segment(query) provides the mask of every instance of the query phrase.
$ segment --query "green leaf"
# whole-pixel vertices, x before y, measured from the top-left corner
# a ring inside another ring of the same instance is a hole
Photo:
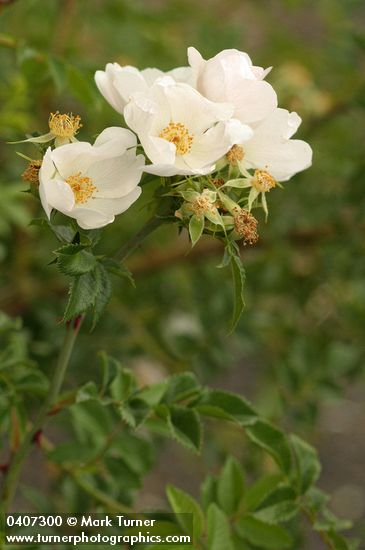
[[[222,419],[234,421],[243,426],[248,426],[256,422],[258,418],[257,414],[248,402],[240,396],[235,394],[219,390],[213,390],[207,389],[195,405],[195,407],[200,413],[204,415]]]
[[[280,526],[268,524],[249,515],[242,518],[237,522],[236,527],[237,532],[240,537],[261,549],[278,550],[284,550],[291,547],[293,542],[292,539],[287,530]]]
[[[190,218],[189,225],[189,233],[192,245],[192,248],[198,242],[203,232],[204,228],[204,217],[199,217],[195,215],[194,215]]]
[[[212,503],[208,509],[207,518],[208,544],[209,550],[234,550],[233,543],[232,544],[229,522],[226,516],[215,503]]]
[[[159,404],[163,397],[166,391],[167,385],[167,381],[163,382],[144,387],[141,391],[139,391],[137,395],[139,399],[141,399],[147,403],[151,408]]]
[[[234,302],[233,313],[231,323],[230,332],[234,331],[239,321],[245,306],[244,293],[245,275],[245,271],[240,258],[238,255],[232,255],[230,265],[231,263],[231,269],[233,281],[234,293]]]
[[[122,402],[126,401],[131,394],[135,390],[136,384],[135,379],[131,371],[123,368],[119,366],[117,373],[110,385],[110,391],[112,398],[118,401]]]
[[[208,475],[203,482],[201,486],[201,500],[204,510],[207,510],[210,504],[216,500],[216,488],[217,484],[216,480],[212,475]]]
[[[228,457],[217,482],[217,498],[220,508],[229,515],[231,515],[237,511],[243,495],[244,489],[244,479],[242,471],[238,462],[232,457]]]
[[[114,418],[110,409],[102,404],[99,400],[93,399],[89,399],[71,405],[68,410],[72,418],[72,422],[73,428],[79,440],[84,443],[88,443],[91,439],[94,443],[94,450],[97,445],[103,445],[105,442],[105,438],[111,433],[113,426]]]
[[[54,449],[47,454],[49,460],[58,464],[66,463],[70,463],[81,464],[90,460],[94,456],[95,452],[95,448],[91,445],[86,444],[82,444],[79,442],[71,442],[67,443],[63,443],[59,445]]]
[[[167,497],[171,507],[175,514],[177,514],[177,519],[183,530],[189,534],[191,534],[191,524],[190,519],[185,516],[180,514],[193,514],[193,537],[195,542],[199,540],[204,530],[204,515],[199,505],[194,498],[180,489],[177,488],[172,485],[168,485],[166,489]]]
[[[333,530],[329,530],[326,534],[329,541],[331,541],[333,550],[350,550],[349,542],[340,535]]]
[[[349,529],[352,527],[352,522],[345,519],[339,518],[334,514],[325,506],[321,511],[320,519],[318,517],[313,526],[315,530],[320,531],[328,531],[332,529],[338,531]]]
[[[71,243],[75,235],[76,231],[71,227],[67,225],[56,225],[44,218],[35,218],[30,223],[31,226],[47,227],[45,228],[50,229],[60,242],[64,242]]]
[[[129,280],[133,287],[135,285],[134,280],[132,274],[124,264],[119,261],[115,260],[111,258],[103,258],[102,262],[107,271],[121,278],[125,278]]]
[[[133,414],[128,405],[122,405],[118,407],[118,411],[121,417],[126,424],[132,428],[136,429],[137,425],[136,420]]]
[[[260,419],[252,426],[247,427],[246,432],[249,438],[255,443],[267,451],[274,459],[284,473],[289,473],[292,465],[291,452],[287,439],[283,432],[265,421]]]
[[[57,265],[60,272],[66,275],[73,276],[81,275],[92,271],[97,266],[97,261],[94,255],[89,250],[85,250],[83,246],[78,244],[68,244],[54,251],[57,257]]]
[[[295,458],[294,462],[296,469],[297,485],[299,489],[299,493],[302,494],[306,493],[311,486],[315,484],[321,472],[321,467],[316,450],[311,446],[296,435],[291,435],[291,444]]]
[[[102,230],[101,228],[91,229],[83,229],[78,226],[75,221],[75,224],[79,234],[80,239],[80,243],[85,247],[93,247],[100,241],[102,234]]]
[[[151,441],[138,436],[132,433],[128,430],[123,430],[115,440],[112,445],[113,450],[112,454],[121,458],[131,470],[140,476],[144,475],[150,471],[154,464],[154,454],[155,450]]]
[[[98,397],[98,390],[96,384],[92,381],[90,381],[85,384],[78,389],[76,396],[76,403],[78,403],[92,399],[97,399]]]
[[[288,521],[297,515],[299,511],[299,505],[293,500],[288,500],[279,502],[270,506],[264,507],[253,513],[252,516],[258,519],[271,524],[275,524]]]
[[[167,420],[171,430],[171,432],[176,439],[178,441],[192,450],[200,453],[202,441],[202,426],[198,414],[194,410],[184,407],[176,405],[173,405],[168,408],[169,415]]]
[[[146,403],[146,402],[138,398],[131,398],[125,405],[121,405],[118,409],[122,417],[131,427],[135,428],[145,422],[151,411],[151,409]]]
[[[20,377],[16,377],[14,372],[14,383],[16,387],[16,391],[19,393],[31,393],[43,395],[47,393],[49,389],[49,380],[40,370],[33,369]]]
[[[199,393],[201,387],[200,386],[194,374],[189,372],[185,372],[187,373],[177,374],[169,377],[168,382],[168,386],[164,400],[167,403],[171,403],[178,402],[182,401]]]
[[[94,305],[96,296],[100,290],[100,275],[98,271],[94,270],[74,278],[71,283],[69,291],[69,297],[64,316],[64,321],[68,321],[85,312],[90,307]]]
[[[276,487],[268,494],[266,496],[260,504],[259,509],[263,508],[277,504],[281,502],[290,501],[294,501],[298,498],[296,492],[292,486],[286,483],[282,482]]]
[[[110,300],[112,293],[112,286],[110,281],[109,276],[103,265],[102,266],[99,262],[96,267],[96,271],[99,272],[100,286],[99,290],[95,298],[91,331],[93,331],[98,323]]]
[[[252,516],[267,523],[275,524],[288,521],[294,517],[299,511],[299,506],[296,493],[292,487],[285,484],[281,483],[274,487],[272,485],[260,499],[259,503],[254,506],[248,507],[246,499],[246,505],[250,510],[254,509]],[[256,484],[256,488],[254,492],[256,493],[256,499],[258,494],[257,490],[258,484]],[[248,495],[252,502],[252,497],[253,493]]]
[[[268,475],[263,477],[258,480],[246,490],[245,499],[245,503],[248,510],[254,510],[259,507],[261,503],[265,500],[267,496],[271,494],[281,481],[282,481],[283,477],[281,474],[277,474],[273,475]]]

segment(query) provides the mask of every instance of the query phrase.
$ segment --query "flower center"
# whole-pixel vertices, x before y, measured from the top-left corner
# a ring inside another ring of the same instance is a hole
[[[82,176],[81,172],[70,176],[66,179],[66,183],[70,186],[74,194],[76,204],[83,204],[88,201],[88,199],[92,197],[94,192],[97,191],[97,187],[93,184],[91,179],[86,176]]]
[[[230,164],[234,166],[237,165],[238,162],[243,160],[245,154],[242,146],[234,144],[232,147],[226,154],[227,159]]]
[[[171,122],[160,132],[159,137],[164,139],[174,144],[176,148],[176,155],[183,155],[189,152],[192,146],[194,136],[190,134],[187,127],[182,123],[177,123]]]
[[[80,116],[77,115],[75,116],[71,114],[61,114],[57,111],[56,113],[51,113],[49,119],[49,127],[51,132],[58,138],[70,138],[74,136],[82,126]]]
[[[267,192],[276,186],[276,182],[274,178],[267,172],[262,170],[256,170],[253,177],[252,184],[259,192]]]
[[[200,195],[195,198],[194,199],[190,204],[191,204],[191,209],[196,216],[200,217],[211,211],[213,206],[212,199],[204,191]]]

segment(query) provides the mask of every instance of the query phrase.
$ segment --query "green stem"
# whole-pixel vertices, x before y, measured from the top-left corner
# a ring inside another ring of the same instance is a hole
[[[79,329],[81,322],[81,318],[77,318],[73,323],[67,326],[65,335],[51,383],[49,392],[42,406],[37,415],[32,427],[26,435],[20,446],[14,454],[5,478],[2,494],[2,512],[7,513],[12,502],[17,487],[23,464],[29,452],[31,446],[37,433],[42,429],[47,420],[47,415],[50,409],[55,404],[64,379],[65,374]]]

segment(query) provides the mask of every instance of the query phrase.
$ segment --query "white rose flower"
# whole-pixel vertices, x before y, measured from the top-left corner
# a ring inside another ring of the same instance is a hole
[[[212,172],[215,167],[215,162],[231,148],[233,144],[244,142],[252,136],[251,128],[232,118],[233,106],[229,104],[211,102],[189,85],[181,83],[176,83],[171,77],[165,77],[156,81],[150,89],[148,94],[136,96],[125,108],[124,112],[125,120],[129,127],[137,133],[146,154],[152,163],[144,168],[146,172],[162,176],[204,174]]]
[[[312,150],[308,143],[301,140],[291,139],[301,124],[301,119],[297,113],[278,108],[255,128],[252,138],[244,144],[234,146],[227,154],[228,161],[233,165],[237,165],[245,178],[235,185],[232,179],[232,186],[251,187],[249,198],[249,210],[255,200],[260,194],[265,212],[267,213],[266,193],[276,186],[277,182],[283,182],[288,180],[297,173],[310,167],[312,163]],[[249,174],[248,169],[256,169],[253,176]]]
[[[224,50],[209,60],[204,60],[200,53],[191,46],[188,50],[188,59],[194,75],[197,90],[210,100],[218,102],[230,102],[235,106],[234,116],[244,123],[252,124],[264,119],[277,107],[277,96],[271,85],[263,80],[272,68],[265,69],[253,66],[250,58],[246,53],[233,49]]]
[[[79,226],[85,229],[93,229],[101,227],[113,222],[116,215],[126,211],[138,198],[142,189],[138,186],[144,166],[144,156],[135,154],[136,138],[132,132],[122,128],[112,127],[104,130],[98,137],[93,145],[85,142],[80,142],[64,145],[53,150],[49,147],[45,155],[39,173],[39,191],[42,205],[49,219],[52,209],[56,209],[66,215],[76,219]]]
[[[165,73],[159,69],[153,68],[148,68],[141,71],[132,66],[121,66],[117,63],[107,63],[105,71],[99,70],[95,72],[95,82],[100,92],[113,108],[122,115],[126,105],[134,95],[139,93],[146,94],[150,88],[157,79],[167,75],[171,76],[176,82],[182,82],[193,85],[193,72],[191,67],[180,67],[172,70]]]

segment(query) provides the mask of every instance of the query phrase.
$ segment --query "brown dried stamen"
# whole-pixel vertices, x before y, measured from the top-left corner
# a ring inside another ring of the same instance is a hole
[[[233,166],[237,166],[238,162],[243,160],[244,156],[244,150],[242,146],[236,144],[232,146],[232,147],[226,154],[226,155],[228,162]]]
[[[42,160],[31,160],[22,175],[23,180],[31,183],[37,185],[39,185],[39,171],[42,164]]]
[[[242,208],[236,208],[233,213],[234,223],[234,227],[236,232],[243,240],[244,245],[248,244],[252,245],[256,243],[259,237],[257,232],[258,220],[248,211]]]

